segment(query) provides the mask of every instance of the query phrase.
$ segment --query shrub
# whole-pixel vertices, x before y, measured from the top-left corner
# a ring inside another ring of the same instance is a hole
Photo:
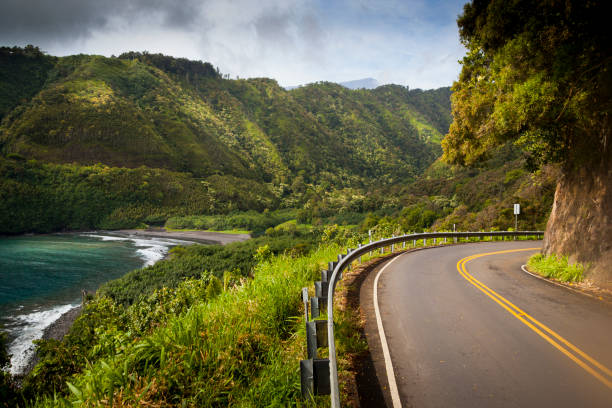
[[[585,268],[581,263],[569,264],[567,256],[556,256],[558,255],[545,256],[541,254],[536,254],[531,257],[528,262],[528,266],[537,273],[548,278],[553,278],[565,282],[578,282],[582,280]]]

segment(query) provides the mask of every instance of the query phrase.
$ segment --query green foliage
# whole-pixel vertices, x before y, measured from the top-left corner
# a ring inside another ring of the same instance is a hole
[[[265,188],[249,188],[251,182],[232,178],[236,191],[230,195],[225,191],[210,186],[216,186],[219,180],[197,180],[186,174],[142,167],[134,169],[108,167],[100,164],[92,166],[56,165],[34,161],[0,159],[0,233],[11,234],[26,232],[46,232],[68,229],[72,230],[133,228],[143,223],[160,223],[172,216],[212,212],[218,213],[252,208],[263,210],[275,200],[271,192]]]
[[[226,215],[194,216],[174,217],[169,218],[166,222],[165,227],[173,229],[195,229],[219,231],[234,230],[247,230],[257,234],[277,225],[297,217],[297,211],[292,209],[281,209],[283,210],[270,211],[259,213],[255,211],[237,212]]]
[[[580,282],[583,278],[585,267],[579,263],[569,264],[567,256],[556,256],[558,255],[545,256],[541,254],[534,254],[529,260],[527,265],[535,272],[545,277],[559,280],[565,282]]]
[[[10,360],[11,356],[8,352],[8,337],[2,325],[0,325],[0,407],[9,407],[16,406],[20,399],[16,384],[14,382],[12,377],[9,372],[5,371],[10,365]]]
[[[41,90],[53,65],[55,58],[44,55],[38,48],[30,45],[24,48],[12,47],[0,47],[0,121],[15,107],[28,101]]]
[[[609,159],[612,150],[609,143],[612,78],[609,73],[612,68],[612,60],[609,55],[609,36],[606,30],[605,1],[538,2],[493,0],[466,4],[458,22],[461,38],[469,51],[462,61],[463,67],[459,80],[453,86],[452,104],[454,121],[443,144],[445,160],[451,163],[473,164],[487,154],[494,146],[513,141],[529,153],[530,164],[546,162],[559,162],[571,167]]]
[[[133,271],[116,280],[108,282],[101,287],[98,292],[102,296],[107,296],[120,304],[127,305],[132,304],[142,296],[146,296],[155,291],[164,287],[175,288],[185,279],[212,275],[221,279],[226,271],[232,271],[239,277],[251,276],[258,260],[256,256],[258,249],[262,247],[267,247],[270,254],[281,254],[285,252],[291,252],[294,247],[309,248],[315,236],[311,233],[296,232],[273,237],[264,236],[243,242],[232,243],[224,246],[216,245],[193,245],[173,251],[171,258],[142,269]]]
[[[142,62],[156,67],[163,71],[177,76],[189,82],[196,82],[204,78],[220,78],[220,73],[209,63],[198,61],[193,61],[183,58],[175,58],[161,54],[151,54],[147,52],[127,52],[120,55],[118,59],[134,60],[138,60]]]
[[[113,167],[151,167],[191,173],[199,177],[229,176],[253,180],[259,184],[272,182],[278,187],[301,175],[304,183],[330,183],[337,186],[354,185],[376,181],[410,180],[434,160],[439,149],[433,142],[448,126],[448,89],[433,91],[409,90],[403,87],[386,87],[373,91],[351,91],[334,84],[314,84],[288,92],[269,79],[223,80],[211,64],[154,54],[129,52],[117,58],[83,55],[58,58],[45,57],[49,62],[44,81],[11,111],[0,127],[0,147],[4,154],[17,153],[26,157],[58,163],[76,163],[87,165],[100,162]],[[6,55],[11,62],[6,69],[28,78],[28,70],[18,49]],[[8,91],[0,94],[0,100],[12,101]]]
[[[4,327],[0,324],[0,370],[6,367],[10,362],[11,355],[8,352],[8,334],[4,331]]]
[[[505,145],[490,152],[490,158],[482,162],[478,168],[469,168],[448,165],[438,162],[413,184],[406,187],[402,200],[408,208],[418,206],[433,211],[436,219],[431,228],[435,230],[452,230],[454,223],[458,230],[479,230],[495,228],[502,230],[514,227],[513,204],[520,203],[519,230],[544,230],[550,213],[559,174],[558,168],[547,165],[532,173],[525,171],[525,160],[516,147]],[[410,231],[418,229],[405,225]],[[415,211],[414,217],[419,217],[420,213]]]
[[[26,394],[34,406],[58,406],[112,404],[118,406],[162,405],[167,406],[203,406],[250,405],[300,406],[299,376],[294,363],[305,354],[305,335],[301,318],[301,303],[296,295],[302,287],[310,285],[320,269],[342,249],[334,244],[297,258],[287,255],[268,256],[253,267],[253,279],[245,279],[233,272],[225,274],[226,286],[222,288],[220,280],[209,274],[180,282],[175,288],[163,287],[141,297],[130,306],[119,305],[110,298],[99,294],[88,305],[63,342],[41,342],[38,349],[43,351],[43,360],[26,381]],[[179,250],[169,262],[177,263],[189,254]],[[51,381],[56,385],[55,390],[48,385]],[[351,350],[342,343],[342,350]]]

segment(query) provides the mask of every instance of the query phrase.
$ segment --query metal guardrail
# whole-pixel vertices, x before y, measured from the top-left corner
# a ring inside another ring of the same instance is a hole
[[[339,408],[340,404],[334,332],[333,307],[335,288],[338,281],[342,276],[342,271],[366,253],[370,253],[378,249],[390,246],[393,253],[394,245],[411,241],[415,247],[418,240],[423,240],[423,246],[427,246],[427,240],[432,238],[434,246],[438,238],[453,238],[456,243],[460,238],[486,237],[492,237],[543,236],[544,231],[492,231],[490,232],[441,232],[412,234],[383,239],[363,245],[356,249],[349,249],[346,254],[339,254],[337,262],[330,262],[330,269],[322,272],[322,281],[315,282],[316,296],[311,299],[311,317],[318,317],[320,306],[327,306],[327,343],[322,335],[324,331],[323,320],[316,320],[308,321],[308,292],[305,287],[302,294],[305,308],[308,348],[308,360],[302,360],[300,364],[302,379],[302,394],[306,397],[310,395],[325,395],[330,394],[332,408]],[[317,347],[329,347],[329,359],[317,359]],[[321,301],[327,305],[319,305]],[[326,379],[329,374],[329,383]]]

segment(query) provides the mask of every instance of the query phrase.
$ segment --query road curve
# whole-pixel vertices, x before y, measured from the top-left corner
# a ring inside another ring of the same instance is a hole
[[[378,379],[384,391],[386,406],[393,406],[393,396],[389,393],[388,368],[384,364],[383,346],[374,306],[374,281],[379,277],[376,285],[380,319],[389,352],[401,407],[612,407],[612,304],[556,286],[524,273],[521,268],[528,258],[540,245],[539,241],[504,242],[468,244],[433,248],[406,253],[382,265],[370,274],[362,286],[360,302],[366,316],[366,333]],[[380,399],[371,406],[382,406]],[[477,254],[489,254],[466,259]]]

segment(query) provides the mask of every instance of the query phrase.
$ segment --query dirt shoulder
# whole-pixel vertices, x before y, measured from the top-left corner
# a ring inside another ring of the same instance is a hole
[[[372,342],[367,339],[376,338],[375,322],[369,321],[374,314],[371,310],[363,310],[370,308],[371,303],[372,283],[377,272],[388,260],[404,252],[396,252],[396,253],[372,260],[343,273],[343,278],[339,287],[337,305],[341,311],[348,311],[353,320],[354,329],[358,331],[361,338],[368,343],[367,349],[360,353],[346,354],[340,358],[345,361],[338,362],[343,368],[339,374],[339,381],[346,399],[343,403],[347,406],[354,407],[374,407],[391,406],[391,398],[388,394],[385,370],[380,368],[381,362],[380,342]]]

